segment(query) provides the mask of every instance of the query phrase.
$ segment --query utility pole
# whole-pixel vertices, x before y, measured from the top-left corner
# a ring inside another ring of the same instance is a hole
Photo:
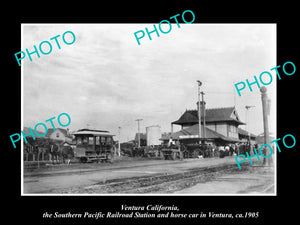
[[[260,88],[262,104],[263,116],[264,134],[264,144],[270,144],[269,141],[269,135],[268,120],[268,116],[270,112],[270,101],[268,100],[267,93],[267,88],[264,86]],[[268,164],[269,165],[271,164],[272,160],[272,156],[269,158],[263,158],[263,164],[264,166]],[[264,153],[262,153],[266,156],[270,155],[270,149],[268,148],[264,148]]]
[[[136,119],[135,121],[139,122],[138,123],[138,146],[140,149],[140,121],[144,120],[142,119]]]
[[[203,141],[205,140],[206,136],[206,128],[205,130],[206,124],[206,120],[205,118],[206,114],[204,104],[205,106],[204,97],[203,97],[205,94],[202,90],[202,92],[199,93],[202,95],[202,102],[203,106],[202,105],[203,113]]]
[[[248,122],[248,115],[247,117],[248,113],[248,111],[251,107],[252,108],[256,106],[249,106],[247,105],[245,106],[246,110],[246,123],[245,130],[247,131],[248,135],[248,140],[250,144],[250,134],[248,130],[249,129]]]
[[[202,82],[198,80],[197,79],[198,85],[198,122],[199,128],[198,132],[199,140],[199,144],[201,144],[201,117],[200,102],[200,88],[202,84]]]
[[[118,156],[121,156],[121,150],[120,146],[121,132],[121,128],[119,125],[118,130],[119,139],[118,142]]]

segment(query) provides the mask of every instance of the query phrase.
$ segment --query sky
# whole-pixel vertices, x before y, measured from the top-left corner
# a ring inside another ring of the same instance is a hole
[[[152,29],[154,24],[22,24],[22,51],[28,48],[29,52],[34,50],[33,45],[39,46],[42,41],[49,41],[52,45],[52,52],[47,55],[40,54],[40,59],[33,53],[31,62],[27,57],[22,62],[22,92],[23,126],[33,127],[38,123],[43,122],[50,128],[51,124],[44,121],[62,113],[68,113],[71,118],[71,123],[68,128],[72,131],[84,128],[107,130],[116,135],[115,139],[118,140],[118,127],[121,127],[121,141],[132,140],[137,130],[137,124],[136,119],[141,119],[141,132],[145,132],[145,127],[155,125],[161,126],[161,132],[171,132],[171,122],[177,120],[186,109],[196,109],[197,95],[198,89],[196,79],[201,81],[207,108],[231,107],[235,106],[242,121],[247,123],[247,130],[257,135],[263,132],[261,97],[259,89],[253,85],[253,93],[247,88],[241,92],[242,96],[238,96],[233,84],[247,80],[254,81],[253,75],[259,76],[261,72],[268,71],[273,75],[273,82],[267,86],[269,96],[271,100],[270,130],[275,132],[276,124],[276,78],[275,71],[270,71],[276,65],[276,24],[186,24],[182,22],[179,29],[176,24],[172,24],[172,31],[166,35],[161,33],[159,38],[154,32],[150,41],[146,34],[140,41],[142,45],[138,45],[133,33],[146,28]],[[71,31],[75,34],[76,40],[72,45],[66,45],[60,37],[67,31]],[[49,39],[58,35],[61,49],[57,48],[55,41]],[[255,106],[249,110],[246,121],[246,105]],[[174,125],[175,131],[180,130],[180,126]],[[55,119],[53,124],[60,127]]]

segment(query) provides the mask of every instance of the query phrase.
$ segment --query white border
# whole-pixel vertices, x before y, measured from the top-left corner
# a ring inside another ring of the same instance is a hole
[[[21,138],[21,194],[22,196],[25,195],[24,192],[23,188],[24,188],[24,153],[24,149],[23,138]],[[20,62],[21,64],[21,126],[20,130],[23,130],[24,125],[23,116],[23,105],[24,107],[23,98],[23,93],[24,89],[23,85],[24,83],[23,74],[24,68],[23,70],[22,62]],[[21,48],[22,50],[24,46],[23,43],[23,24],[21,24]]]

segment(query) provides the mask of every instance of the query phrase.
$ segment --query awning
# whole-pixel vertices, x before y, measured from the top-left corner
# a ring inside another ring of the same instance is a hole
[[[199,125],[197,124],[194,125],[188,128],[184,129],[181,130],[165,136],[160,139],[163,140],[168,140],[171,138],[175,140],[190,139],[198,139],[199,137],[198,133],[199,131]],[[206,127],[205,126],[205,131],[206,135],[205,139],[211,139],[209,140],[217,139],[229,142],[241,142],[239,139],[230,137],[227,137],[221,134]]]

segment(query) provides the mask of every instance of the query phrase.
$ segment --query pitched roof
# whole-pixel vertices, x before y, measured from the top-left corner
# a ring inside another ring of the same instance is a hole
[[[39,138],[44,139],[50,138],[50,135],[55,131],[51,128],[47,128],[47,133],[46,135],[41,137],[35,134],[35,132],[33,128],[31,128],[31,129],[34,134],[35,138]],[[60,128],[56,128],[54,129],[58,130],[66,137],[72,138],[72,135],[68,134],[67,130],[65,129]],[[23,127],[23,130],[22,130],[24,134],[26,134],[30,133],[29,127]],[[37,132],[41,135],[43,135],[45,132],[45,130],[37,130]],[[33,136],[28,136],[28,138],[31,137]]]
[[[238,133],[239,135],[248,136],[248,131],[244,130],[245,129],[238,128]],[[250,136],[251,137],[256,138],[256,135],[249,132]]]
[[[108,133],[110,132],[105,130],[101,130],[93,129],[84,128],[82,129],[77,130],[77,132],[82,131],[91,131],[100,132],[104,132]]]
[[[239,124],[245,124],[241,121],[240,121],[239,117],[237,114],[235,107],[226,107],[222,108],[216,108],[206,109],[205,112],[205,118],[206,122],[211,122],[230,121],[235,122]],[[186,110],[178,120],[171,123],[180,125],[185,124],[190,124],[190,123],[194,124],[198,123],[198,111],[196,110]],[[201,115],[201,118],[203,118],[203,115]]]
[[[115,135],[108,133],[110,132],[102,131],[98,131],[94,130],[88,131],[90,130],[86,130],[80,131],[82,130],[75,132],[74,131],[73,135],[85,135],[100,136],[108,136],[106,137],[112,136],[110,137],[114,136],[115,136]]]
[[[165,136],[160,139],[163,140],[169,140],[170,138],[178,140],[179,139],[184,137],[182,136],[195,136],[195,138],[198,138],[199,125],[197,124],[196,124],[192,126],[173,133]],[[226,141],[239,142],[240,140],[235,138],[227,137],[221,134],[206,127],[205,126],[206,132],[206,139],[221,139]]]
[[[68,133],[66,129],[59,128],[55,128],[55,129],[60,131],[65,137],[71,137],[69,138],[73,137],[69,134]],[[54,129],[50,128],[49,127],[46,135],[47,137],[51,137],[50,136],[54,131]]]

